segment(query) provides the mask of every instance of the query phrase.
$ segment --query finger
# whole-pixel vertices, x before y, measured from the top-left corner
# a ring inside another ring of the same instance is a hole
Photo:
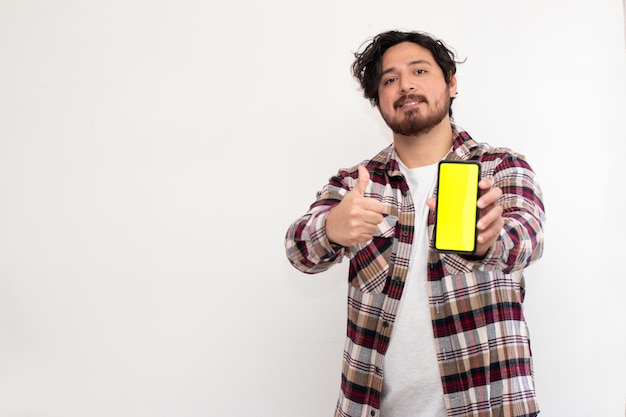
[[[365,198],[362,204],[363,209],[378,214],[383,214],[385,210],[384,204],[374,198]]]
[[[492,187],[493,183],[492,179],[490,178],[484,178],[480,180],[478,185],[481,190],[488,190]]]
[[[426,200],[426,204],[430,210],[434,212],[436,208],[436,198],[434,197],[430,197]]]
[[[481,209],[483,209],[491,205],[496,203],[503,194],[502,190],[498,187],[493,187],[487,191],[481,196],[477,202],[477,206]]]
[[[482,213],[480,218],[477,224],[477,228],[482,231],[487,229],[493,224],[498,222],[502,215],[503,211],[502,207],[495,205],[488,210]]]
[[[380,224],[383,220],[383,216],[378,211],[374,211],[370,210],[371,211],[366,211],[363,215],[362,220],[367,224],[376,225]]]
[[[500,218],[493,221],[495,222],[490,223],[486,229],[481,231],[480,232],[477,238],[478,243],[482,244],[485,243],[489,243],[489,245],[493,244],[497,239],[504,224],[504,220]]]
[[[366,187],[370,179],[369,173],[366,168],[360,165],[358,167],[358,174],[359,174],[356,185],[353,189],[361,195],[365,194]]]

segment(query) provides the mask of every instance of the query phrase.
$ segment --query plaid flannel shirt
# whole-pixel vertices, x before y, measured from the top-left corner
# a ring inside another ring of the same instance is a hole
[[[439,253],[432,249],[434,214],[430,213],[428,220],[430,243],[428,265],[429,301],[438,362],[448,416],[481,417],[535,416],[539,411],[535,396],[529,335],[523,312],[524,286],[523,269],[541,257],[543,248],[542,224],[545,218],[541,192],[533,171],[524,157],[505,148],[493,148],[486,144],[476,142],[465,132],[453,127],[455,138],[447,160],[472,160],[481,162],[481,177],[490,177],[504,192],[498,203],[503,207],[504,226],[496,243],[483,258]],[[363,161],[371,176],[364,195],[380,200],[385,208],[384,218],[376,235],[367,243],[348,248],[330,243],[325,232],[325,223],[328,213],[354,186],[358,177],[357,167],[339,171],[320,192],[307,213],[292,223],[286,234],[285,245],[288,259],[297,269],[310,274],[323,272],[346,256],[350,259],[347,323],[347,334],[343,358],[341,389],[334,416],[378,417],[384,370],[384,361],[406,279],[414,232],[414,207],[407,183],[400,171],[394,147],[390,145],[369,161]]]

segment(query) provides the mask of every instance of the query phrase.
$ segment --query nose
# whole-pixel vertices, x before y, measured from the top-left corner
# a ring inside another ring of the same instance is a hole
[[[415,86],[410,77],[401,77],[399,81],[400,88],[402,93],[409,93],[415,90]]]

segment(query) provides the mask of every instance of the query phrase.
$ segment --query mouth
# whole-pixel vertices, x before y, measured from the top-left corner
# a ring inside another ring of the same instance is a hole
[[[426,98],[422,96],[418,96],[412,95],[414,96],[406,96],[399,99],[395,104],[395,109],[409,109],[417,106],[423,103],[427,102]]]

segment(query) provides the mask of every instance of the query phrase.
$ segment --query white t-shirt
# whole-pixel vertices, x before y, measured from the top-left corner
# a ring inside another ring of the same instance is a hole
[[[427,267],[428,237],[427,221],[428,209],[425,202],[432,194],[436,179],[438,164],[411,169],[400,163],[401,170],[407,179],[415,207],[415,232],[407,278],[398,314],[385,358],[382,399],[381,397],[381,417],[447,417],[444,403],[443,390],[436,356],[434,337],[428,300]]]

